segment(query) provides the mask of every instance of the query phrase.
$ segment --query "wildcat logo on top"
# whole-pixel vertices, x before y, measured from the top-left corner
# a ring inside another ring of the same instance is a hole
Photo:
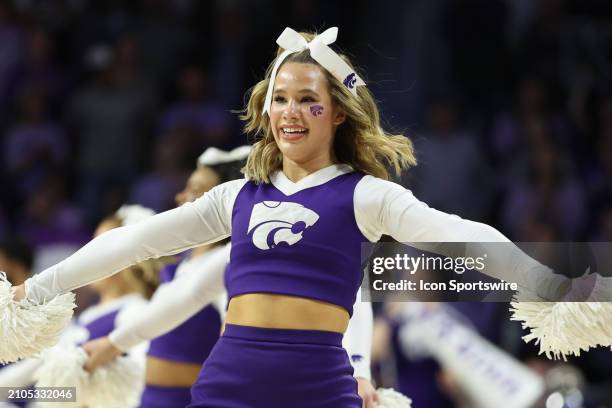
[[[290,202],[268,201],[264,201],[254,205],[249,222],[248,234],[252,234],[252,241],[255,246],[262,250],[268,250],[280,246],[290,246],[295,244],[301,240],[305,230],[315,224],[319,220],[319,215],[315,212],[298,203]]]

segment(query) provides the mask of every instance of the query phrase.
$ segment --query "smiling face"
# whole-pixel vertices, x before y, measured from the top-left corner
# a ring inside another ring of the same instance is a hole
[[[330,96],[327,79],[322,69],[315,64],[287,62],[281,67],[277,74],[270,111],[270,120],[274,138],[284,158],[299,164],[313,163],[322,166],[333,163],[333,140],[336,128],[345,120],[345,114],[335,106]]]

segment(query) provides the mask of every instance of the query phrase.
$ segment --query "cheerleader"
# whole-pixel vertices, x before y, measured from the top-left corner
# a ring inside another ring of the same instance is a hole
[[[132,320],[117,328],[106,338],[85,344],[84,347],[91,356],[86,364],[87,369],[92,371],[139,344],[151,340],[147,358],[147,383],[141,401],[141,407],[182,407],[188,404],[190,399],[189,389],[196,379],[201,366],[219,336],[225,296],[223,277],[229,258],[230,245],[213,245],[195,248],[188,257],[179,263],[166,266],[160,275],[163,282],[151,301],[137,319]],[[240,177],[235,170],[242,168],[238,163],[246,158],[250,149],[247,145],[227,153],[210,147],[198,160],[198,167],[191,175],[183,191],[176,196],[178,206],[193,201],[217,184]],[[359,393],[367,403],[366,407],[373,407],[377,397],[370,381],[370,355],[372,332],[372,313],[370,304],[357,301],[354,306],[355,311],[344,339],[344,346],[348,350],[359,386]]]
[[[361,243],[376,242],[384,233],[401,242],[480,242],[476,245],[466,245],[466,255],[476,257],[484,248],[489,253],[487,273],[530,287],[539,287],[552,294],[565,291],[565,280],[517,250],[494,251],[486,242],[510,242],[501,234],[489,226],[440,212],[417,200],[409,190],[389,181],[388,167],[398,171],[415,163],[412,144],[405,136],[387,134],[381,127],[378,109],[371,94],[346,57],[339,55],[328,46],[336,40],[337,28],[332,28],[317,36],[286,29],[277,40],[279,50],[264,79],[251,90],[243,118],[247,132],[257,135],[245,169],[246,178],[225,183],[213,188],[201,198],[137,224],[101,235],[70,257],[17,287],[13,298],[40,303],[137,262],[232,237],[230,260],[225,279],[229,301],[224,333],[216,343],[191,390],[191,407],[311,407],[356,408],[362,406],[348,355],[341,346],[362,277]]]

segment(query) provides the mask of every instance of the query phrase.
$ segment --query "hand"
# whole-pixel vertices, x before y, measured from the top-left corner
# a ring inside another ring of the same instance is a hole
[[[356,378],[358,385],[358,395],[362,398],[363,402],[363,408],[375,408],[378,402],[378,396],[376,391],[371,382],[365,378],[360,377]]]
[[[111,343],[107,336],[87,342],[83,346],[83,348],[89,356],[89,357],[84,366],[85,370],[91,373],[98,367],[109,363],[124,353]]]
[[[580,302],[582,301],[593,302],[597,301],[604,302],[612,300],[612,278],[607,277],[603,277],[597,273],[590,274],[588,268],[586,274],[580,277],[571,280],[571,288],[561,301],[568,302]]]
[[[13,287],[13,299],[16,303],[17,302],[25,298],[26,293],[25,292],[25,286],[26,285],[23,284]]]

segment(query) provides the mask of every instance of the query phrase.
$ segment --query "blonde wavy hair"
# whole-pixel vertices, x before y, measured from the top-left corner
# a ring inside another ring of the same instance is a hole
[[[398,177],[404,168],[416,165],[416,159],[412,142],[403,135],[387,133],[381,126],[379,109],[370,91],[364,86],[358,86],[356,97],[337,79],[323,67],[332,101],[346,113],[346,120],[337,127],[334,139],[333,152],[338,162],[347,164],[357,171],[387,180],[390,179],[390,168]],[[264,79],[249,90],[247,104],[239,118],[245,122],[244,129],[245,133],[255,136],[255,141],[252,151],[243,170],[247,177],[257,183],[268,183],[270,174],[282,167],[282,155],[274,139],[268,114],[262,114],[266,94],[275,60],[269,65]],[[310,56],[309,49],[289,55],[282,64],[290,62],[305,63],[321,66]],[[308,42],[318,34],[309,32],[299,32]],[[338,54],[354,69],[350,61],[344,54]],[[282,53],[284,49],[278,48],[276,58]]]

